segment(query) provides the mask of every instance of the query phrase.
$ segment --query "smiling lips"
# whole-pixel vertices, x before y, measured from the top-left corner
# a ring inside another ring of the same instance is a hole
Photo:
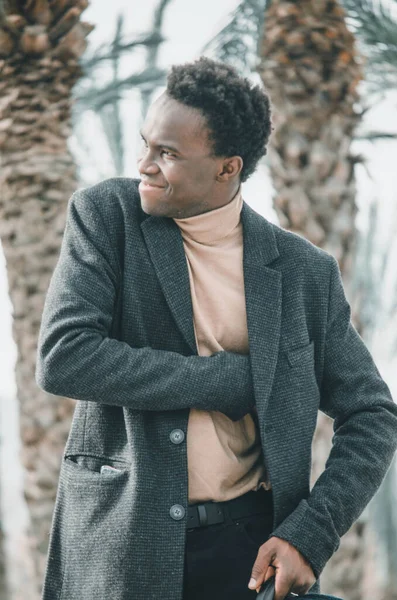
[[[139,185],[145,188],[149,188],[164,189],[164,186],[161,186],[147,182],[147,181],[142,180]]]

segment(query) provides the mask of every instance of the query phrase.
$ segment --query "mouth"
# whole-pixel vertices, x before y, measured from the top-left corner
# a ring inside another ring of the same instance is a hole
[[[165,189],[165,186],[161,186],[154,184],[150,183],[146,181],[141,180],[141,181],[139,184],[139,188],[142,189],[152,190],[153,189]]]

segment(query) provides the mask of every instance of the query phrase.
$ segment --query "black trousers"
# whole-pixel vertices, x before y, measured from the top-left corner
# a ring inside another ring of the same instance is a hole
[[[183,600],[255,600],[257,592],[248,588],[248,584],[253,566],[257,556],[259,548],[271,536],[273,516],[271,511],[263,514],[243,517],[233,520],[228,517],[226,522],[193,529],[187,529],[185,550],[184,583]]]

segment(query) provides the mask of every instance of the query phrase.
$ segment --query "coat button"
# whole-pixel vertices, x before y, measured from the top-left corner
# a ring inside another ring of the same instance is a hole
[[[170,436],[169,436],[172,443],[176,444],[180,444],[185,439],[185,435],[182,429],[173,429],[175,430],[171,431]]]
[[[183,506],[178,504],[176,504],[171,507],[170,512],[171,517],[175,520],[181,520],[185,515],[185,510]]]

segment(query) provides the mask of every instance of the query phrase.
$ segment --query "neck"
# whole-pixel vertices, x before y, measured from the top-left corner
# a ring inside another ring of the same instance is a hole
[[[196,214],[203,214],[220,208],[230,203],[235,197],[240,189],[240,183],[238,182],[229,188],[227,192],[223,193],[219,197],[211,198],[211,204],[209,207],[208,203],[205,208]]]
[[[230,239],[230,236],[239,235],[238,229],[243,201],[240,191],[238,189],[237,192],[230,202],[209,211],[200,213],[190,217],[182,218],[174,218],[174,220],[181,230],[183,239],[188,243],[192,242],[212,246],[218,244],[221,240]]]

